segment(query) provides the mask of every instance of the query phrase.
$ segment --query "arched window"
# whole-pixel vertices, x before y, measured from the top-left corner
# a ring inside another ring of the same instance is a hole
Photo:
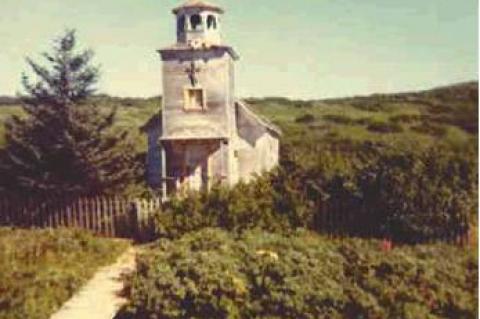
[[[207,19],[207,25],[208,29],[213,29],[211,28],[216,29],[217,27],[217,22],[215,16],[211,15],[209,15]]]
[[[199,30],[201,29],[202,19],[200,15],[196,14],[190,17],[190,23],[193,31],[194,30]]]
[[[183,15],[179,17],[177,21],[177,29],[178,31],[183,33],[185,30],[185,25],[186,19],[184,15]]]

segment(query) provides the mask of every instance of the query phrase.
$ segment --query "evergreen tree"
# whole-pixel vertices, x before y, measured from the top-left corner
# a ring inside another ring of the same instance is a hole
[[[13,117],[6,125],[6,134],[7,146],[1,157],[0,164],[0,179],[8,191],[28,195],[87,195],[114,192],[123,188],[134,179],[137,169],[131,145],[128,141],[127,132],[113,132],[112,128],[116,112],[115,108],[106,110],[95,105],[90,98],[94,93],[99,74],[99,69],[91,64],[93,52],[88,50],[77,53],[75,31],[70,30],[54,42],[52,53],[43,53],[48,65],[43,66],[27,58],[27,62],[36,76],[36,80],[33,84],[27,75],[23,75],[22,82],[25,91],[21,97],[26,117]]]

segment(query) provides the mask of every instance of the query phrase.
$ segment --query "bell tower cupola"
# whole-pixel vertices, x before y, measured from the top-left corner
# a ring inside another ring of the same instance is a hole
[[[221,45],[220,18],[224,12],[222,8],[207,2],[200,0],[191,0],[174,9],[173,12],[175,14],[177,23],[177,42],[180,44],[186,44],[193,47],[205,47]]]

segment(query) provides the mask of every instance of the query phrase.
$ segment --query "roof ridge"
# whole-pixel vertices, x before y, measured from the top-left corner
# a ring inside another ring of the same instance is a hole
[[[264,126],[274,132],[280,136],[282,135],[282,133],[281,129],[263,116],[259,114],[252,110],[246,102],[240,99],[236,99],[236,101],[235,102],[239,104],[242,108]]]

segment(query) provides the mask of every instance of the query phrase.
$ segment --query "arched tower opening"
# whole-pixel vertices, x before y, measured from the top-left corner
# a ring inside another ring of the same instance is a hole
[[[204,46],[221,45],[221,39],[220,24],[221,16],[224,12],[221,8],[203,1],[194,0],[188,2],[181,6],[174,9],[173,12],[176,16],[177,20],[177,43],[195,46],[199,45]]]

